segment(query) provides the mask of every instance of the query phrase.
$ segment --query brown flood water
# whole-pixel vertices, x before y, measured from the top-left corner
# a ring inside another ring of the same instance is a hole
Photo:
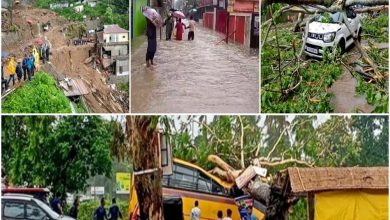
[[[259,109],[259,61],[258,50],[244,50],[234,45],[222,43],[215,45],[224,37],[220,34],[197,25],[194,41],[187,41],[188,29],[183,36],[183,41],[165,41],[165,33],[162,33],[163,40],[158,36],[158,46],[154,61],[158,65],[152,70],[145,67],[145,56],[147,44],[144,36],[142,40],[132,44],[131,68],[131,108],[133,113],[253,113],[257,113]]]
[[[329,91],[333,93],[334,95],[332,102],[335,107],[334,113],[350,113],[355,112],[358,110],[359,112],[370,113],[374,110],[374,107],[368,104],[364,96],[360,96],[356,94],[356,85],[357,81],[345,66],[343,66],[343,74],[334,82]],[[354,46],[349,52],[350,56],[349,57],[349,61],[351,62],[360,58],[360,54]],[[365,46],[366,42],[362,42],[362,46]]]

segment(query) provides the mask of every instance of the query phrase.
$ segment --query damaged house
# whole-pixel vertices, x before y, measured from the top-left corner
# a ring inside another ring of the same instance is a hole
[[[111,69],[114,73],[116,75],[120,76],[129,74],[129,31],[122,28],[115,24],[111,25],[104,25],[104,29],[96,33],[98,38],[97,45],[98,54],[101,61],[104,69]]]

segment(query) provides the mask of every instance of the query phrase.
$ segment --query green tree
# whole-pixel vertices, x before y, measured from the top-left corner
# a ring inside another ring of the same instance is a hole
[[[359,157],[360,164],[366,166],[388,166],[388,149],[389,121],[388,117],[378,116],[352,116],[352,126],[356,132],[357,140],[362,144],[362,148]]]
[[[60,192],[64,197],[66,192],[74,192],[84,190],[87,186],[87,179],[93,176],[102,174],[108,176],[111,172],[112,162],[109,150],[109,145],[112,141],[112,127],[110,123],[97,116],[2,116],[2,160],[13,184],[30,186],[37,185],[48,187],[52,187],[52,193]]]
[[[104,24],[112,24],[114,20],[114,17],[113,12],[111,7],[110,6],[106,8],[106,12],[105,10],[103,21],[104,19]]]

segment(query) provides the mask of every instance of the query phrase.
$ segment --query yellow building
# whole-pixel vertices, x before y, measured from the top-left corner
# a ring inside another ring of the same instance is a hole
[[[335,220],[388,220],[388,167],[363,167],[341,168],[295,168],[288,168],[288,172],[292,193],[299,196],[307,196],[307,220]]]

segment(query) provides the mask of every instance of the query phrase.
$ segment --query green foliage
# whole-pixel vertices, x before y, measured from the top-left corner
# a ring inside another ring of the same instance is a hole
[[[113,11],[112,11],[111,7],[107,7],[105,12],[104,14],[104,18],[103,20],[105,24],[112,24],[114,19],[113,15]]]
[[[357,74],[356,78],[357,78],[356,92],[360,95],[365,95],[367,102],[375,107],[374,112],[381,113],[388,112],[388,107],[389,95],[387,87],[388,85],[388,80],[381,80],[374,82],[369,81],[365,80],[362,76]],[[370,49],[368,50],[368,54],[372,60],[374,60],[378,66],[388,67],[388,50],[381,50],[377,48],[370,44]]]
[[[314,112],[318,113],[333,112],[333,107],[330,103],[332,96],[327,90],[342,72],[342,68],[340,63],[336,62],[333,56],[327,56],[321,61],[316,61],[310,62],[305,66],[301,65],[298,70],[300,74],[297,74],[297,68],[293,65],[286,65],[286,62],[294,62],[295,57],[293,47],[295,47],[295,53],[299,52],[302,42],[300,34],[293,33],[287,28],[278,28],[279,44],[292,48],[287,50],[281,50],[281,66],[287,66],[281,71],[282,76],[280,82],[278,67],[278,52],[275,44],[275,40],[266,44],[261,52],[261,65],[262,81],[261,102],[262,112],[284,112],[307,113]],[[302,81],[298,87],[288,97],[282,96],[280,90],[290,88],[297,84],[301,75]],[[268,38],[273,39],[275,33],[272,29]]]
[[[61,192],[64,196],[66,192],[74,192],[84,190],[87,186],[87,179],[96,175],[103,175],[110,176],[111,172],[112,162],[109,150],[109,145],[112,140],[112,127],[110,123],[96,116],[2,116],[2,164],[8,172],[13,184],[20,185],[26,184],[29,186],[38,185],[46,187],[52,187],[52,193]]]
[[[324,23],[330,23],[332,20],[332,18],[331,18],[329,13],[328,12],[324,12],[321,17],[321,21],[319,22]]]
[[[119,0],[115,1],[103,0],[98,3],[95,7],[91,7],[87,4],[84,4],[84,9],[80,14],[72,9],[74,8],[70,8],[54,9],[60,15],[71,21],[83,21],[83,17],[84,15],[91,19],[95,19],[99,18],[103,21],[105,25],[112,24],[117,24],[121,27],[127,30],[129,29],[129,9],[128,11],[129,5],[129,0]],[[42,8],[49,8],[49,4],[58,2],[60,1],[54,0],[36,0],[36,6]],[[75,2],[74,0],[70,2]]]
[[[78,220],[91,220],[94,212],[100,204],[99,200],[92,200],[94,201],[82,202],[80,205],[78,211]],[[117,204],[123,216],[123,219],[128,219],[128,213],[129,215],[128,208],[128,202],[126,201],[121,201],[117,199]],[[108,204],[109,204],[111,200],[110,199],[106,199],[106,203],[107,205],[105,206],[106,210],[107,214],[108,212],[109,207]]]
[[[14,93],[10,95],[3,101],[2,106],[2,111],[5,113],[70,113],[71,111],[69,101],[65,95],[56,87],[56,83],[54,79],[50,76],[42,71],[37,73],[31,82],[25,83],[22,87],[17,89]]]
[[[307,218],[306,199],[300,199],[297,203],[297,204],[293,206],[293,210],[292,214],[289,215],[288,219],[291,220],[302,220]]]
[[[121,91],[126,92],[128,93],[129,91],[129,83],[128,82],[126,83],[120,83],[118,87]]]
[[[374,18],[371,18],[373,17],[367,15],[363,17],[361,21],[363,32],[364,34],[362,38],[368,40],[374,39],[378,42],[388,43],[388,29],[389,21],[388,14],[386,13],[381,13],[378,17]]]

